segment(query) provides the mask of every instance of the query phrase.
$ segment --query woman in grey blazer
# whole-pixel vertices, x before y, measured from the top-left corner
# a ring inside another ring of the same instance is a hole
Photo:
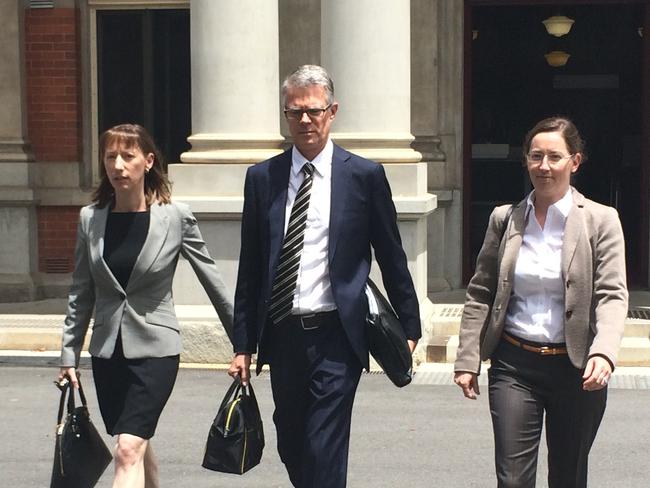
[[[89,348],[100,410],[108,433],[116,436],[114,487],[159,487],[156,463],[149,440],[154,434],[158,419],[173,387],[178,369],[181,341],[172,295],[172,281],[180,254],[188,260],[211,300],[228,335],[232,339],[232,303],[214,262],[208,252],[195,219],[187,206],[171,201],[170,185],[165,174],[160,154],[149,134],[141,126],[126,124],[107,129],[100,139],[101,182],[93,197],[94,203],[81,209],[75,253],[75,267],[63,333],[59,381],[68,378],[77,387],[76,366],[94,308],[95,320]]]
[[[608,381],[615,366],[627,311],[627,294],[623,234],[616,210],[589,200],[570,186],[571,177],[585,159],[584,144],[574,124],[566,118],[554,117],[540,122],[526,135],[523,148],[526,164],[534,189],[526,199],[516,205],[495,208],[491,216],[483,245],[478,257],[475,274],[468,285],[455,367],[455,380],[467,398],[474,399],[479,392],[478,377],[482,361],[490,359],[489,379],[489,400],[495,438],[495,461],[499,487],[531,488],[535,486],[538,448],[545,414],[548,450],[548,484],[550,488],[586,488],[588,455],[605,409]]]

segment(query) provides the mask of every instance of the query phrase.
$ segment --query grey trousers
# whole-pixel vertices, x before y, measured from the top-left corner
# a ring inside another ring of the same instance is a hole
[[[545,356],[526,351],[502,340],[492,358],[489,373],[489,400],[494,432],[496,473],[499,488],[535,488],[538,451],[545,414],[548,454],[548,488],[582,488],[587,487],[588,456],[606,407],[607,388],[592,392],[582,390],[582,372],[571,364],[567,355]]]

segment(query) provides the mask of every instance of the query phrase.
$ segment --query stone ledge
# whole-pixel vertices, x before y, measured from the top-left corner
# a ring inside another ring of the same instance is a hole
[[[622,341],[617,366],[650,366],[650,339],[646,337],[623,337]],[[459,343],[458,335],[435,335],[430,338],[426,347],[426,362],[445,363],[454,363]]]

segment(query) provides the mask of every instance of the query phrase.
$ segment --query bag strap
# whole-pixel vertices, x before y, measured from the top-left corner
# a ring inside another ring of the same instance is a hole
[[[64,414],[64,406],[67,404],[67,413],[72,413],[75,408],[74,388],[71,382],[69,380],[63,387],[60,383],[55,381],[56,386],[61,390],[61,394],[57,418],[57,425],[62,422]],[[77,378],[79,386],[78,390],[82,405],[87,408],[87,402],[80,379],[79,377]],[[67,402],[66,401],[67,396]]]
[[[511,205],[507,211],[502,224],[501,232],[499,242],[500,244],[503,239],[506,231],[512,214],[514,209],[514,205]]]
[[[236,397],[242,387],[242,386],[238,378],[235,378],[228,390],[222,401],[218,411],[223,411],[226,406],[232,399]]]
[[[255,394],[252,385],[253,384],[249,381],[247,386],[242,388],[243,393],[248,395],[253,401],[257,406],[257,402]]]
[[[79,378],[78,377],[78,382],[79,386],[78,391],[82,404],[85,407],[87,407],[87,403],[86,399],[81,382]]]
[[[57,382],[54,382],[61,391],[58,413],[57,418],[57,425],[61,424],[63,418],[66,395],[68,393],[70,386],[69,381],[66,385],[62,386]]]

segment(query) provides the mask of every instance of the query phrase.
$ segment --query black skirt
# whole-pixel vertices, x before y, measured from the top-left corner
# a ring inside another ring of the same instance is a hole
[[[92,357],[93,374],[100,410],[107,432],[111,435],[126,433],[146,439],[153,437],[161,413],[172,391],[177,375],[179,363],[179,355],[157,358],[128,359],[123,356],[121,337],[118,336],[114,353],[110,359]]]

